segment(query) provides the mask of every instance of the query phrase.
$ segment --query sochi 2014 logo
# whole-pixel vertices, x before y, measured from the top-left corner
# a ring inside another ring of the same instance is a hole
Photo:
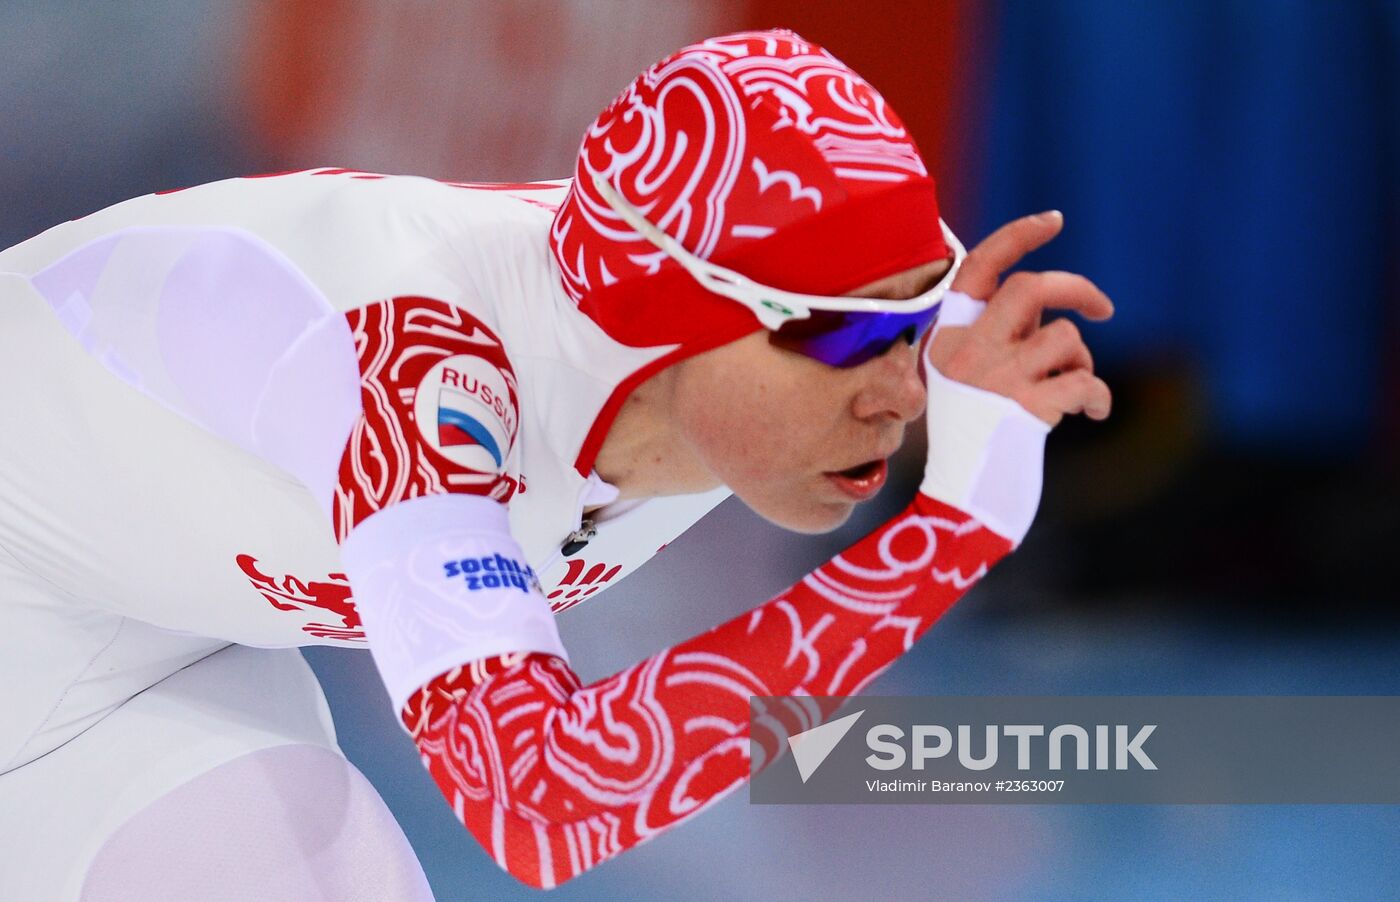
[[[456,355],[443,360],[431,368],[419,383],[414,399],[414,418],[424,442],[453,462],[476,471],[498,473],[505,471],[507,457],[517,435],[518,413],[505,377],[492,363],[471,355]]]

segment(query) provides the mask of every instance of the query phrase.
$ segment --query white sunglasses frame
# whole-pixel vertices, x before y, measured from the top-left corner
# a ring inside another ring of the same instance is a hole
[[[809,318],[812,310],[877,313],[917,313],[937,305],[950,287],[967,255],[967,251],[946,223],[940,217],[939,224],[944,240],[953,252],[953,262],[947,273],[929,290],[913,298],[897,300],[841,296],[823,296],[790,292],[757,282],[741,274],[692,254],[678,242],[644,217],[640,211],[626,200],[601,175],[593,174],[593,186],[613,210],[639,234],[678,263],[705,289],[739,303],[750,309],[765,328],[775,332],[787,322]]]

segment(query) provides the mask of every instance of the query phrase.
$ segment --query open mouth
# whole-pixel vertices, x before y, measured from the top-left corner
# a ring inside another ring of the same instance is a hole
[[[866,479],[874,475],[883,465],[885,461],[876,459],[838,472],[838,475],[851,479],[856,480]]]
[[[884,484],[888,473],[887,461],[883,459],[875,459],[843,470],[827,473],[827,477],[846,495],[857,501],[864,501],[874,496]]]

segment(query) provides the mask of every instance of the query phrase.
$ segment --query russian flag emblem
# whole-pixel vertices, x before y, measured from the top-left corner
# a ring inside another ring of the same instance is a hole
[[[437,421],[438,443],[441,448],[477,446],[488,452],[498,468],[504,463],[501,441],[486,424],[494,419],[492,412],[480,401],[473,396],[450,388],[442,388],[439,395]]]

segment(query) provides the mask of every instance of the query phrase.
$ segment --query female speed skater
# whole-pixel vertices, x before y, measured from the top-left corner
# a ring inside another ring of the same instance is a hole
[[[0,252],[0,711],[0,897],[8,899],[431,899],[419,862],[377,793],[340,752],[320,689],[296,648],[313,644],[368,648],[403,725],[456,816],[500,866],[531,886],[553,887],[690,818],[748,779],[752,756],[776,753],[771,737],[750,735],[750,696],[850,696],[881,674],[1028,531],[1039,501],[1044,436],[1067,414],[1106,418],[1112,400],[1077,329],[1048,308],[1106,319],[1111,301],[1079,274],[1005,272],[1061,229],[1054,212],[1011,222],[967,252],[939,217],[934,184],[903,124],[872,87],[831,55],[788,31],[730,34],[686,47],[642,73],[586,130],[572,180],[489,186],[326,168],[224,181],[131,199]],[[904,510],[849,549],[750,612],[587,686],[572,671],[552,616],[616,584],[731,493],[772,523],[804,533],[831,531],[880,489],[907,426],[926,413],[929,452],[922,487]],[[814,702],[768,713],[798,729],[828,714]]]

